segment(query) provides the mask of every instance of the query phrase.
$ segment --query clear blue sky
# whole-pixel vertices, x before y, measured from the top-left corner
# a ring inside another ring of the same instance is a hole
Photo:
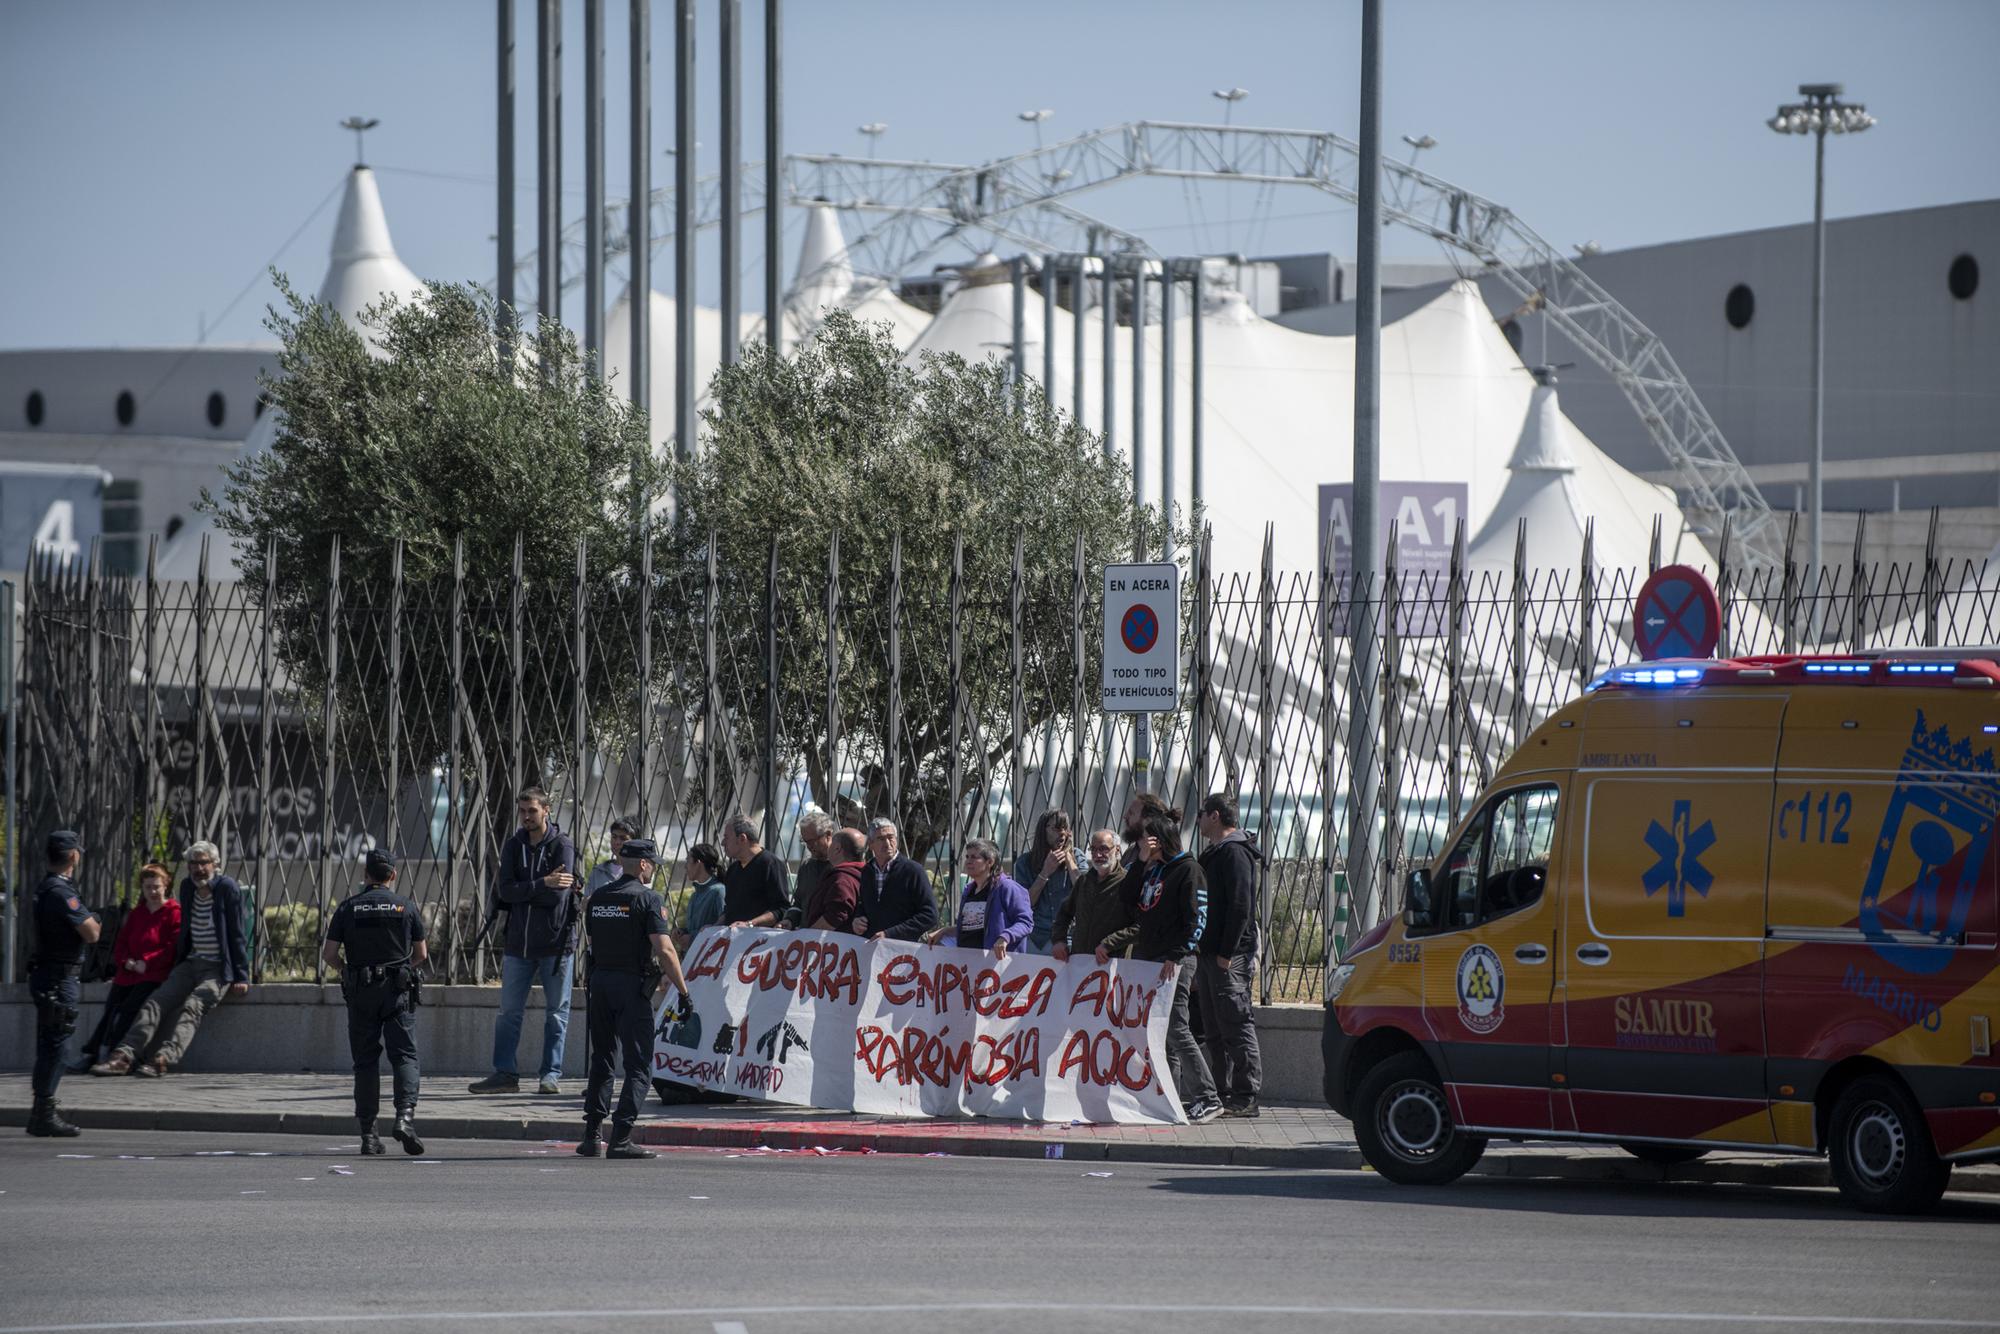
[[[382,118],[369,142],[401,256],[423,277],[489,281],[493,273],[493,25],[490,0],[370,0],[275,4],[267,0],[8,0],[0,6],[0,347],[184,343],[207,321],[212,341],[258,340],[268,285],[252,281],[269,260],[311,289],[322,273],[335,210],[327,201],[352,159],[352,139],[336,122],[354,112]],[[2000,46],[2000,5],[1984,0],[1672,0],[1671,4],[1615,0],[1392,0],[1386,31],[1385,130],[1437,137],[1423,167],[1508,205],[1554,243],[1622,246],[1800,221],[1811,212],[1811,148],[1761,124],[1801,81],[1840,80],[1881,119],[1868,135],[1830,144],[1829,212],[1837,216],[2000,196],[2000,154],[1991,147],[1991,63]],[[1211,88],[1247,87],[1238,122],[1356,133],[1358,0],[1010,0],[790,0],[785,135],[790,151],[858,151],[857,123],[887,121],[881,155],[971,162],[1031,145],[1018,110],[1051,107],[1050,138],[1135,118],[1220,119]],[[1151,183],[1085,205],[1170,247],[1352,253],[1352,213],[1311,192],[1206,191],[1197,210],[1178,188]],[[581,0],[566,0],[566,218],[581,212]],[[608,0],[610,191],[623,194],[625,5]],[[522,248],[531,247],[533,2],[520,0]],[[671,0],[654,0],[655,145],[671,147]],[[714,1],[700,3],[703,167],[714,167]],[[756,55],[763,0],[746,0],[746,156],[761,156]],[[1392,239],[1391,254],[1426,258],[1426,242]],[[714,300],[712,233],[700,295]]]

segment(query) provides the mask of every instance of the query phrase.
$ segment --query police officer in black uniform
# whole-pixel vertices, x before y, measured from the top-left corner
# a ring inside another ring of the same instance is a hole
[[[36,947],[29,974],[30,994],[36,1009],[37,1030],[32,1079],[33,1106],[26,1128],[28,1135],[47,1137],[76,1137],[81,1131],[63,1118],[54,1098],[68,1059],[67,1047],[79,1015],[81,969],[87,947],[100,939],[101,921],[83,904],[73,879],[82,859],[81,839],[73,831],[59,830],[48,835],[45,846],[47,874],[38,887],[33,901]]]
[[[395,859],[386,850],[374,849],[365,856],[366,885],[336,908],[328,924],[323,955],[329,966],[341,969],[341,984],[348,1011],[348,1032],[354,1071],[354,1096],[363,1154],[380,1155],[387,1152],[374,1128],[379,1108],[379,1059],[386,1047],[392,1068],[395,1111],[394,1135],[409,1156],[425,1151],[414,1124],[420,1081],[415,1029],[418,978],[415,968],[428,958],[424,924],[418,906],[390,889],[396,878]]]
[[[620,847],[621,878],[591,894],[584,908],[590,955],[587,1011],[591,1052],[583,1137],[575,1150],[581,1156],[639,1159],[654,1157],[653,1152],[633,1143],[630,1135],[649,1085],[654,1033],[653,994],[661,974],[684,994],[685,981],[661,897],[650,889],[659,850],[651,839],[630,839]],[[601,1126],[610,1109],[614,1059],[622,1064],[624,1079],[607,1149],[601,1141]]]

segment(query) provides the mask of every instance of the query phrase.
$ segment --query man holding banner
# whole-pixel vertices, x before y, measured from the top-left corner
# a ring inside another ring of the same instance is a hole
[[[590,955],[588,1022],[592,1051],[585,1105],[584,1133],[575,1151],[579,1156],[638,1160],[655,1156],[631,1141],[631,1133],[649,1083],[654,1039],[653,995],[661,974],[683,995],[687,988],[661,897],[650,888],[659,852],[651,839],[631,839],[619,851],[623,877],[588,897],[584,912]],[[601,1126],[610,1109],[614,1058],[622,1065],[623,1081],[607,1149],[601,1141]]]

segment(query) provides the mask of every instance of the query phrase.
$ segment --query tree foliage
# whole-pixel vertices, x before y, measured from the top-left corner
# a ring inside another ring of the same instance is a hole
[[[992,771],[1012,762],[1012,583],[1016,540],[1023,560],[1022,676],[1042,687],[1025,690],[1026,730],[1068,712],[1075,661],[1073,593],[1077,537],[1082,534],[1084,585],[1094,601],[1105,563],[1129,559],[1137,532],[1157,550],[1162,518],[1133,504],[1127,467],[1067,414],[1047,413],[1036,385],[1010,386],[1001,363],[929,354],[907,361],[880,330],[837,313],[795,355],[780,359],[759,343],[714,378],[702,451],[677,473],[678,520],[666,537],[663,568],[686,585],[700,586],[713,533],[719,569],[732,572],[721,656],[751,669],[737,672],[744,707],[734,730],[762,745],[765,572],[776,541],[781,637],[778,713],[781,753],[803,759],[816,802],[848,819],[890,811],[919,851],[944,834],[953,801],[965,811]],[[963,540],[960,786],[951,791],[949,629],[954,549]],[[837,636],[839,752],[828,760],[826,617],[828,547],[837,532],[840,604]],[[900,538],[899,698],[892,705],[888,643],[892,551]],[[704,668],[704,636],[687,632],[666,647],[682,673],[699,680]],[[1095,697],[1095,634],[1086,634],[1086,701]],[[893,718],[902,743],[886,753]]]
[[[548,320],[518,359],[499,355],[491,299],[473,287],[433,284],[421,300],[373,308],[360,321],[379,351],[329,307],[304,299],[279,277],[284,304],[266,322],[282,343],[277,372],[264,381],[277,421],[271,446],[229,467],[222,493],[203,502],[239,546],[242,577],[254,597],[262,597],[266,544],[276,550],[276,602],[268,608],[277,650],[306,707],[317,713],[328,678],[324,648],[331,548],[339,539],[341,595],[334,719],[379,720],[396,677],[403,722],[404,764],[431,764],[446,751],[452,707],[447,610],[456,541],[463,540],[469,607],[461,621],[463,676],[481,697],[460,716],[486,734],[469,738],[490,776],[512,743],[511,628],[503,579],[513,566],[517,533],[526,588],[539,604],[569,598],[576,576],[578,537],[588,535],[587,579],[596,587],[636,568],[640,537],[631,521],[635,495],[657,492],[662,471],[651,459],[644,417],[593,376],[569,331]],[[541,678],[522,694],[524,768],[539,772],[544,757],[560,752],[574,713],[575,675],[548,646],[548,615],[529,628]],[[409,611],[393,673],[388,604],[394,543],[401,538]],[[615,663],[588,676],[587,709],[607,705],[629,691],[630,673]],[[371,724],[341,734],[349,749],[380,748]]]

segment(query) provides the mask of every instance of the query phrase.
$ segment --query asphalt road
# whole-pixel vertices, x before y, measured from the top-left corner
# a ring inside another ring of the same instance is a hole
[[[1926,1219],[1882,1219],[1850,1212],[1831,1191],[1684,1185],[1565,1184],[1474,1178],[1438,1191],[1399,1190],[1372,1174],[1110,1165],[1071,1162],[673,1151],[643,1163],[577,1160],[563,1144],[432,1142],[425,1158],[362,1158],[334,1139],[101,1132],[73,1141],[31,1140],[14,1131],[0,1141],[0,1334],[26,1329],[577,1330],[643,1329],[700,1334],[1096,1329],[1130,1331],[1673,1329],[2000,1328],[2000,1199],[1954,1196]]]

